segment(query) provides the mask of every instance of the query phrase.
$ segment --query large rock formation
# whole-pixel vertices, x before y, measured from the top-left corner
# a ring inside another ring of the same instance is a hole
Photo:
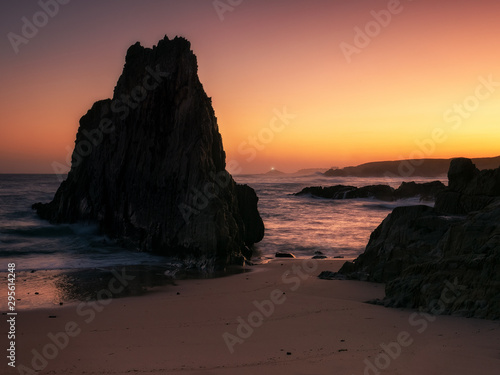
[[[495,319],[500,318],[500,169],[479,171],[469,159],[456,159],[451,162],[449,173],[449,188],[438,195],[435,208],[425,206],[397,207],[372,234],[365,251],[352,263],[347,261],[337,276],[386,283],[386,296],[382,303],[388,306],[419,308],[435,313],[444,313]]]
[[[41,217],[55,223],[85,221],[98,222],[101,231],[141,250],[192,258],[222,267],[229,263],[241,263],[243,253],[248,257],[251,253],[248,247],[263,238],[264,226],[257,209],[257,197],[250,187],[237,185],[225,169],[225,154],[211,100],[205,93],[197,75],[197,61],[188,41],[182,38],[169,39],[165,37],[152,50],[137,43],[128,49],[123,72],[114,90],[113,99],[99,101],[81,118],[69,175],[59,188],[52,202],[33,206]]]

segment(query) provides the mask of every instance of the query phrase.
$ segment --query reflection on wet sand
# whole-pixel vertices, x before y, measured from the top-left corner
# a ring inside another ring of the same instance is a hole
[[[244,268],[230,268],[226,272],[213,274],[202,274],[186,269],[174,272],[167,266],[148,266],[138,265],[122,267],[85,269],[79,270],[48,270],[25,272],[18,272],[16,276],[17,283],[16,296],[16,310],[39,308],[45,308],[57,305],[75,304],[82,301],[91,301],[142,295],[156,287],[167,285],[175,286],[177,280],[186,279],[220,277],[249,270]],[[0,304],[0,309],[6,311],[6,302],[2,300]],[[0,276],[2,280],[6,280],[7,274],[3,272]]]

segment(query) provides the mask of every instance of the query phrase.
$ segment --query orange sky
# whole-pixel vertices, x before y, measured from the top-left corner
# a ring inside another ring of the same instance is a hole
[[[408,0],[396,1],[341,1],[245,0],[219,17],[212,0],[170,1],[76,1],[60,6],[57,12],[16,54],[8,36],[10,32],[22,35],[23,16],[30,20],[41,9],[37,2],[11,2],[0,17],[3,38],[0,42],[1,63],[0,122],[0,173],[54,173],[53,164],[64,165],[73,146],[79,119],[96,100],[110,97],[122,69],[127,48],[137,40],[149,48],[166,34],[170,37],[180,35],[189,39],[198,58],[200,78],[208,95],[212,97],[227,156],[234,172],[245,173],[264,172],[272,167],[289,172],[308,167],[346,166],[374,160],[389,160],[415,157],[500,156],[500,52],[498,45],[500,5],[494,2]],[[371,32],[366,46],[354,43],[357,28]],[[348,45],[359,50],[346,58],[341,47]],[[285,120],[273,118],[285,111]],[[379,14],[379,21],[375,21],[373,10]]]

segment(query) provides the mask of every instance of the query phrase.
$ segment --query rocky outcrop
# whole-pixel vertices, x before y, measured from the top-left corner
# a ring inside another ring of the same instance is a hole
[[[325,198],[330,199],[344,199],[345,195],[350,191],[353,191],[358,188],[353,186],[339,185],[327,187],[315,186],[303,188],[300,192],[293,194],[297,196],[308,195],[315,197]]]
[[[298,196],[305,195],[330,199],[345,199],[368,198],[372,198],[384,201],[393,201],[401,199],[417,197],[423,200],[435,200],[437,195],[447,187],[439,181],[435,181],[427,183],[403,182],[397,190],[387,185],[371,185],[358,188],[353,186],[339,185],[328,187],[314,186],[316,187],[306,187],[294,195]]]
[[[449,184],[449,189],[441,193],[436,203],[436,210],[450,214],[466,214],[473,211],[481,210],[493,202],[500,194],[500,169],[479,171],[470,159],[459,158],[454,160],[451,164],[448,174]]]
[[[264,225],[257,208],[258,198],[254,190],[247,185],[236,185],[236,192],[239,210],[244,224],[242,228],[244,242],[247,244],[253,244],[261,241],[264,236]],[[248,260],[252,254],[251,250],[246,247],[244,250],[243,254]]]
[[[382,303],[387,306],[399,307],[422,308],[426,311],[437,314],[451,314],[477,318],[500,319],[500,201],[496,201],[483,210],[469,214],[463,221],[458,221],[451,225],[440,240],[431,250],[432,260],[417,259],[410,265],[402,270],[400,276],[389,281],[386,285],[386,296]]]
[[[434,181],[425,183],[403,182],[394,192],[394,200],[417,197],[424,201],[434,201],[441,192],[445,190],[446,186],[442,182],[438,181]]]
[[[438,314],[455,314],[494,319],[500,318],[500,196],[499,181],[500,169],[479,171],[469,159],[456,159],[451,162],[449,172],[449,187],[437,197],[435,208],[425,206],[397,207],[372,234],[364,253],[353,262],[346,262],[336,277],[374,281],[386,283],[386,297],[381,303],[387,306],[418,308]]]
[[[182,38],[169,39],[165,37],[152,50],[137,43],[128,49],[123,72],[114,90],[113,98],[96,102],[86,115],[81,118],[72,159],[71,171],[56,193],[52,203],[33,205],[40,217],[55,223],[85,221],[97,222],[102,232],[138,249],[187,258],[221,267],[229,263],[241,263],[243,253],[248,257],[251,253],[248,247],[262,239],[264,231],[263,223],[257,210],[257,197],[250,187],[237,185],[225,169],[225,154],[211,100],[205,93],[197,75],[197,61],[188,41]]]

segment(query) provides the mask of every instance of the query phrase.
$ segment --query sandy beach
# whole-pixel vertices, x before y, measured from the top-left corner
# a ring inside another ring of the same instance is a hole
[[[497,374],[500,367],[500,322],[447,316],[431,316],[408,310],[391,309],[365,303],[368,299],[384,297],[384,285],[353,281],[331,281],[318,279],[317,275],[323,270],[338,270],[345,260],[296,260],[275,260],[268,264],[250,267],[250,272],[214,279],[178,281],[177,285],[157,287],[142,297],[111,298],[127,281],[126,269],[119,271],[107,290],[100,291],[101,301],[19,312],[16,318],[16,369],[7,366],[8,358],[3,357],[1,374],[128,374],[133,373],[156,374],[312,374]],[[2,321],[2,348],[5,353],[8,346],[6,316]]]

